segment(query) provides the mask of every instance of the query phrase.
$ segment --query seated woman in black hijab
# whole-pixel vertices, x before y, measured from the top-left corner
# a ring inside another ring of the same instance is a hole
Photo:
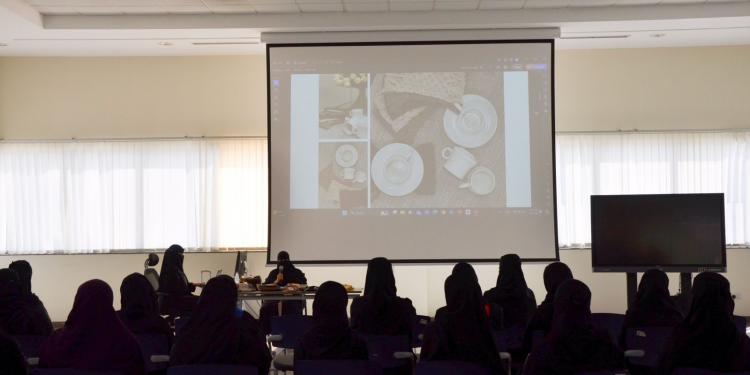
[[[21,283],[23,297],[28,305],[35,311],[35,315],[39,316],[40,324],[44,327],[42,335],[50,335],[53,329],[51,320],[45,307],[41,300],[32,291],[31,283],[32,275],[32,268],[28,261],[22,260],[18,260],[11,263],[8,268],[16,272]]]
[[[364,291],[364,296],[355,298],[351,306],[351,326],[357,332],[370,335],[404,335],[410,337],[413,322],[416,316],[416,311],[410,299],[398,297],[391,263],[385,258],[380,257],[369,260]]]
[[[143,274],[137,273],[133,273],[126,277],[123,281],[120,288],[121,300],[121,309],[118,311],[118,315],[125,326],[134,334],[160,334],[165,335],[171,339],[173,333],[167,321],[159,315],[157,296],[152,286],[148,280]]]
[[[0,374],[17,375],[24,375],[28,373],[28,369],[26,360],[21,352],[19,345],[14,339],[14,338],[6,334],[0,329]]]
[[[500,269],[495,288],[488,290],[484,295],[486,301],[496,305],[501,309],[502,321],[502,328],[508,328],[519,327],[524,330],[536,308],[536,302],[534,294],[527,286],[521,266],[521,260],[519,256],[515,254],[507,254],[500,258]]]
[[[163,293],[164,295],[160,308],[162,314],[169,315],[189,315],[197,302],[198,297],[192,294],[200,284],[190,283],[187,278],[183,270],[184,254],[184,249],[179,245],[171,245],[165,252],[162,263],[161,271],[159,277],[159,292]]]
[[[669,282],[667,274],[660,270],[652,269],[644,273],[640,282],[634,303],[627,311],[623,325],[623,336],[628,328],[645,327],[673,327],[679,325],[683,320],[683,316],[670,296],[668,288]]]
[[[300,338],[294,350],[294,360],[368,360],[368,354],[366,342],[355,334],[349,325],[346,309],[348,302],[347,292],[341,284],[331,281],[327,281],[321,285],[316,293],[313,303],[313,312],[314,326]]]
[[[497,330],[502,329],[502,318],[500,310],[496,305],[487,302],[483,296],[481,302],[486,315],[490,321],[492,329]],[[453,267],[451,275],[453,275],[459,278],[465,279],[478,285],[478,278],[474,269],[469,263],[463,262],[459,262]],[[439,307],[435,314],[436,319],[446,311],[447,311],[447,306]]]
[[[622,354],[617,347],[607,332],[597,330],[592,326],[590,309],[591,293],[588,287],[583,283],[574,279],[562,283],[558,288],[554,299],[553,316],[552,324],[549,332],[542,343],[531,351],[523,374],[533,375],[542,374],[573,374],[577,373],[613,369],[619,369],[622,365]]]
[[[707,369],[720,372],[750,371],[750,340],[744,333],[738,331],[733,321],[734,302],[731,295],[729,281],[721,275],[711,272],[703,272],[695,278],[692,291],[693,297],[689,314],[683,322],[677,326],[670,341],[665,345],[660,373],[669,373],[676,368],[685,367]]]
[[[170,365],[211,364],[247,365],[257,367],[259,374],[266,375],[269,371],[271,356],[257,321],[245,312],[236,308],[238,292],[234,281],[230,276],[222,275],[212,278],[206,285],[190,318],[177,336],[171,352]]]
[[[421,357],[421,361],[461,361],[474,363],[489,368],[493,374],[506,374],[494,342],[481,293],[481,289],[478,283],[470,277],[459,273],[450,275],[445,282],[445,291],[446,305],[440,314],[436,314],[436,320],[425,328]]]
[[[573,278],[571,270],[565,263],[559,262],[555,262],[548,265],[544,270],[543,277],[545,288],[547,293],[545,298],[535,311],[527,327],[524,337],[524,350],[526,354],[531,351],[535,334],[541,333],[544,337],[548,333],[551,327],[552,323],[554,307],[553,308],[555,294],[559,286],[564,282]]]
[[[0,330],[12,335],[41,335],[46,336],[52,334],[52,325],[45,309],[28,296],[24,291],[23,285],[16,272],[8,268],[0,270]]]
[[[299,284],[303,285],[308,283],[304,273],[295,267],[290,260],[289,254],[285,251],[281,251],[277,256],[277,267],[270,272],[264,283],[267,284],[275,284],[283,287],[289,284]],[[284,301],[282,304],[280,301],[267,301],[261,307],[259,318],[265,334],[270,333],[271,317],[279,315],[279,304],[281,303],[281,315],[301,315],[305,306],[305,301]]]

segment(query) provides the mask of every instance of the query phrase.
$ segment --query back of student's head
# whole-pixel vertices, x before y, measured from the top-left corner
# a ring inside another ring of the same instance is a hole
[[[14,270],[18,275],[23,287],[25,293],[30,293],[31,291],[32,268],[29,262],[25,260],[18,260],[11,263],[8,268]]]
[[[313,316],[315,320],[322,323],[337,324],[341,324],[348,321],[346,309],[348,302],[348,298],[346,290],[342,285],[334,281],[325,281],[317,290],[313,303]]]
[[[158,305],[157,296],[151,284],[143,274],[137,273],[133,273],[124,278],[120,287],[121,301],[121,309],[124,314],[130,317],[139,317],[154,314],[158,314]]]

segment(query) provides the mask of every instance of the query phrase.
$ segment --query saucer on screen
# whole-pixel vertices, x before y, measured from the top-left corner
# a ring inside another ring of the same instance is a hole
[[[444,129],[449,139],[458,145],[468,148],[477,148],[487,143],[494,135],[497,129],[498,116],[494,106],[486,98],[476,95],[463,95],[462,100],[461,112],[457,113],[450,110],[446,110],[443,117]]]
[[[346,145],[339,146],[336,151],[335,156],[336,163],[340,166],[346,168],[354,166],[357,162],[359,157],[357,149],[353,145],[349,144],[344,144]]]
[[[424,168],[423,161],[419,153],[412,147],[408,145],[399,143],[393,143],[387,145],[379,150],[374,157],[371,166],[372,179],[376,186],[384,193],[390,196],[399,197],[407,195],[413,192],[420,184],[422,180],[424,172]]]

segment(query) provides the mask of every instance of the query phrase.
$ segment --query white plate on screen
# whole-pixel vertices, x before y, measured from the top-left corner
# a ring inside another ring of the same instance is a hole
[[[353,145],[349,144],[345,144],[338,147],[335,154],[336,163],[340,166],[346,168],[354,166],[357,162],[359,157],[357,149]]]
[[[460,114],[450,110],[445,111],[443,119],[445,131],[450,140],[459,145],[466,148],[477,148],[487,143],[494,135],[497,129],[498,116],[495,107],[484,97],[477,95],[463,95],[461,109]]]
[[[371,164],[372,176],[373,181],[380,191],[390,196],[399,197],[407,195],[413,192],[420,185],[424,172],[424,168],[423,161],[419,153],[412,147],[408,145],[400,143],[393,143],[387,145],[379,150],[375,155]]]

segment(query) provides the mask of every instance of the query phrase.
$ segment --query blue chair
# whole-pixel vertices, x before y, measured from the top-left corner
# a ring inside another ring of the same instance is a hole
[[[57,369],[37,368],[30,373],[33,375],[122,375],[121,373],[115,372],[106,372],[92,371],[72,369]]]
[[[645,356],[639,357],[629,357],[629,361],[632,365],[653,368],[657,367],[666,341],[671,337],[674,327],[640,327],[626,329],[625,344],[625,350],[642,350]]]
[[[750,372],[744,371],[746,372],[741,372],[723,373],[705,369],[689,368],[678,368],[673,371],[671,375],[722,375],[727,374],[742,375],[746,375],[750,374]]]
[[[218,365],[207,364],[203,365],[186,365],[170,367],[167,371],[167,375],[215,375],[219,374],[224,375],[257,375],[258,373],[257,368],[253,366],[227,365]]]
[[[416,375],[454,375],[458,374],[465,375],[492,375],[491,370],[482,366],[473,363],[456,361],[424,361],[418,363],[416,366]]]
[[[48,337],[49,336],[33,335],[16,335],[12,337],[14,337],[18,343],[21,350],[25,358],[39,357],[39,353],[42,345],[44,344]]]
[[[733,318],[735,324],[739,332],[746,334],[747,326],[747,321],[745,317],[735,315]]]
[[[141,335],[135,335],[141,349],[146,367],[146,372],[152,372],[166,369],[168,366],[168,362],[157,363],[151,362],[151,357],[155,355],[160,356],[167,356],[170,354],[169,337],[165,335],[139,334]]]
[[[593,313],[591,317],[593,326],[599,329],[607,331],[612,339],[612,342],[616,344],[619,343],[619,339],[625,317],[623,314],[607,313]]]
[[[411,351],[411,346],[407,336],[367,335],[362,335],[367,344],[368,354],[370,361],[378,364],[381,369],[389,369],[398,368],[411,369],[414,357]]]
[[[287,349],[293,349],[301,336],[309,330],[314,324],[312,316],[298,315],[282,315],[271,317],[271,333],[268,337],[269,344],[277,348],[283,349],[282,353],[277,353],[273,360],[273,365],[275,369],[286,372],[294,369],[293,355],[287,353]]]
[[[431,323],[431,318],[428,316],[417,315],[414,320],[412,326],[412,342],[411,344],[413,348],[417,348],[422,346],[423,334],[425,328]]]
[[[379,375],[381,372],[377,365],[369,361],[361,360],[304,360],[296,362],[294,371],[295,375]]]

